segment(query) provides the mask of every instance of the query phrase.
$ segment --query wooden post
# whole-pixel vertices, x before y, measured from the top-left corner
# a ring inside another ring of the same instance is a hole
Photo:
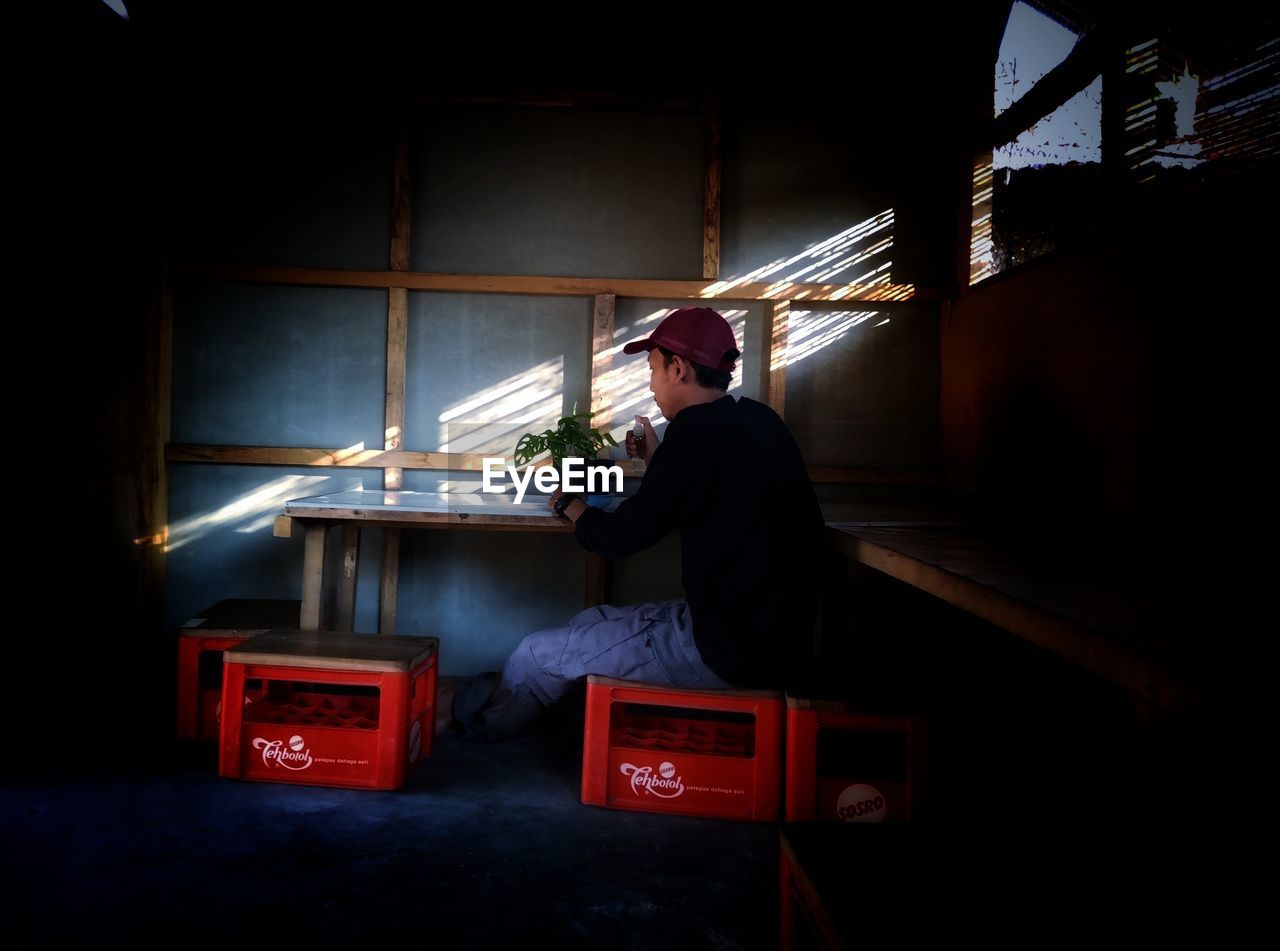
[[[404,410],[407,337],[407,289],[403,287],[390,287],[388,294],[386,392],[384,422],[384,450],[400,450],[403,446]],[[393,271],[407,271],[409,267],[411,194],[410,190],[408,128],[402,125],[398,138],[394,169],[389,267]],[[400,489],[402,485],[402,469],[388,466],[384,471],[384,489]]]
[[[763,340],[769,352],[762,354],[761,371],[761,392],[770,406],[781,416],[785,418],[785,391],[788,323],[790,315],[790,301],[777,301],[766,304]]]
[[[402,122],[399,128],[394,163],[389,265],[392,271],[409,271],[411,206],[409,133],[407,122]]]
[[[404,409],[407,341],[407,288],[391,288],[388,293],[386,388],[384,420],[384,450],[400,450],[403,446]],[[395,490],[402,488],[402,469],[398,467],[386,467],[384,471],[384,489]]]
[[[391,287],[388,299],[386,391],[384,450],[401,450],[403,443],[407,350],[407,287]],[[392,271],[408,271],[410,258],[410,229],[411,207],[410,164],[408,127],[406,122],[400,126],[395,159],[389,266]],[[396,628],[400,530],[388,528],[384,533],[383,559],[379,603],[379,630],[383,633],[394,633]],[[403,470],[398,467],[386,467],[383,472],[384,490],[400,490],[403,485]]]
[[[611,382],[613,337],[614,333],[616,296],[612,294],[596,294],[594,299],[592,339],[591,389],[590,410],[592,414],[591,426],[608,430],[613,427]]]
[[[720,272],[721,217],[721,144],[719,91],[715,78],[708,79],[706,118],[706,163],[704,181],[704,209],[702,278],[707,279],[718,279]]]

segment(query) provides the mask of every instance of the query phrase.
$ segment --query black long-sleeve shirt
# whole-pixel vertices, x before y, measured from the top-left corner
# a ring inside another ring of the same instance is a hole
[[[810,646],[823,562],[823,519],[799,449],[784,423],[770,407],[746,398],[737,400],[727,395],[712,402],[687,406],[669,423],[662,443],[652,456],[638,491],[611,513],[589,507],[577,520],[574,536],[585,549],[610,557],[623,557],[649,547],[674,529],[681,533],[683,587],[693,616],[695,640],[704,661],[721,677],[741,687],[781,687],[787,667]]]

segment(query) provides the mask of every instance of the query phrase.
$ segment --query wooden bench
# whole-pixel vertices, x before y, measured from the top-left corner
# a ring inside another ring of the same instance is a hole
[[[964,519],[947,520],[934,512],[915,516],[899,509],[881,515],[869,510],[856,519],[827,522],[835,546],[852,564],[877,570],[1014,634],[1117,685],[1145,703],[1159,708],[1197,711],[1217,720],[1239,719],[1241,712],[1198,674],[1202,659],[1188,633],[1175,588],[1146,587],[1099,571],[1084,557],[1071,566],[1006,541],[988,525]]]

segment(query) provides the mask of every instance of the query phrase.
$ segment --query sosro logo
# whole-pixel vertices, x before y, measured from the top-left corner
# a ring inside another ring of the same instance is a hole
[[[295,735],[290,738],[287,750],[282,740],[269,740],[256,736],[252,742],[253,747],[262,751],[262,759],[266,766],[278,765],[291,770],[304,770],[311,766],[313,761],[310,752],[301,736]]]
[[[683,794],[685,787],[676,772],[674,764],[664,761],[658,768],[659,775],[654,775],[652,766],[638,766],[628,763],[621,763],[620,768],[623,775],[629,777],[632,792],[639,796],[642,788],[645,793],[664,798],[675,798]]]
[[[854,784],[845,788],[839,796],[836,805],[836,816],[844,822],[877,823],[885,821],[888,808],[888,800],[877,788],[867,784]]]

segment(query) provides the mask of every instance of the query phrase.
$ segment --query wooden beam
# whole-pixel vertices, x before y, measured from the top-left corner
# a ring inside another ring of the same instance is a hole
[[[570,296],[592,296],[606,293],[642,299],[686,299],[736,301],[754,300],[833,301],[875,301],[881,310],[911,301],[948,299],[954,291],[943,288],[929,288],[908,284],[813,284],[781,282],[692,281],[505,275],[466,275],[411,272],[343,270],[319,268],[260,266],[210,266],[184,265],[178,273],[185,277],[235,282],[309,286],[386,288],[397,287],[422,291]]]
[[[169,444],[164,457],[169,462],[203,463],[313,467],[378,468],[395,467],[436,471],[482,471],[485,453],[453,453],[320,448],[243,446],[196,444]],[[636,460],[615,460],[627,477],[643,476],[643,464]],[[549,458],[533,463],[535,468],[551,465]]]
[[[994,235],[992,218],[994,181],[993,162],[993,153],[989,150],[978,154],[974,159],[969,177],[968,202],[963,214],[968,220],[960,232],[969,238],[958,250],[956,265],[957,274],[965,274],[967,284],[971,285],[994,274],[994,262],[986,262],[987,253],[993,246]],[[950,312],[949,302],[942,302],[945,313],[939,316],[949,318]]]
[[[1074,47],[1065,59],[1037,81],[1026,93],[992,121],[985,145],[996,148],[1014,140],[1022,133],[1050,114],[1091,83],[1103,71],[1105,45],[1102,28],[1095,28]]]
[[[592,426],[608,430],[612,425],[612,376],[616,297],[612,294],[601,294],[594,297],[592,337],[592,360],[590,372],[590,411],[592,415]]]
[[[766,396],[766,402],[781,416],[785,418],[786,353],[790,304],[784,301],[772,303],[766,307],[764,340],[768,348],[768,355],[762,355],[762,379],[761,392]]]
[[[388,291],[387,335],[384,418],[384,450],[397,451],[403,448],[405,390],[406,382],[408,290],[402,287],[390,287]],[[391,271],[408,271],[410,256],[410,227],[411,205],[409,140],[407,124],[402,124],[399,131],[394,165],[391,228],[389,258]],[[394,490],[402,489],[402,470],[398,467],[387,467],[383,474],[383,489]]]
[[[169,444],[166,453],[167,462],[177,462],[365,468],[382,468],[391,466],[437,469],[480,469],[480,454],[390,452],[379,450],[289,447],[231,446],[199,444]]]
[[[842,300],[815,300],[787,299],[792,311],[806,311],[818,313],[847,312],[875,312],[896,310],[900,312],[906,310],[923,311],[936,314],[936,306],[940,303],[947,303],[948,297],[937,301],[918,299],[898,301]]]
[[[989,129],[994,117],[994,100],[991,81],[998,58],[998,50],[1011,7],[1011,1],[1000,6],[998,28],[991,20],[983,30],[979,22],[976,49],[985,49],[988,55],[973,57],[957,79],[963,84],[965,109],[963,128],[971,130],[964,143],[965,148],[955,150],[955,172],[958,177],[954,225],[957,238],[952,271],[954,286],[966,294],[970,285],[988,275],[988,269],[978,264],[974,255],[975,245],[989,246],[992,239],[991,202],[994,181],[991,145],[980,141],[979,132]]]
[[[292,537],[294,524],[291,516],[281,515],[275,516],[273,527],[273,537],[278,537],[287,538]]]
[[[704,182],[703,249],[702,278],[709,280],[719,279],[720,273],[721,218],[721,148],[719,91],[714,76],[709,81],[707,96],[706,127],[706,160]]]
[[[386,452],[399,453],[403,445],[407,352],[407,291],[402,288],[391,288],[388,293],[387,338],[384,421],[384,448]],[[400,467],[389,466],[384,473],[383,489],[394,490],[402,489],[402,472]]]
[[[402,123],[398,132],[396,150],[394,161],[389,264],[391,271],[404,272],[409,270],[410,257],[411,192],[409,136],[407,123]]]
[[[761,333],[758,345],[759,358],[758,375],[758,390],[760,402],[769,403],[770,387],[770,368],[773,332],[774,310],[773,305],[766,305],[763,310],[763,318],[761,326]]]

